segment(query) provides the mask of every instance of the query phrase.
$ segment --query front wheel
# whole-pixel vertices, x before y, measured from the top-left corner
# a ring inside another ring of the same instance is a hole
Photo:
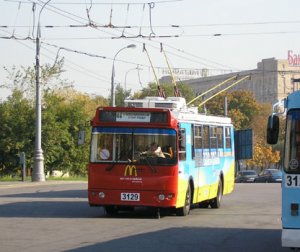
[[[223,196],[223,189],[222,180],[220,179],[219,181],[217,195],[214,199],[211,200],[210,204],[211,208],[220,208],[222,196]]]
[[[183,207],[176,209],[176,215],[179,216],[185,216],[189,214],[191,206],[191,190],[190,185],[189,183],[186,194],[185,205]]]

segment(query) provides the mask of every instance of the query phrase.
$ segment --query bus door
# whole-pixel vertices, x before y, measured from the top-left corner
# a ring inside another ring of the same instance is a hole
[[[179,172],[178,177],[178,197],[184,199],[186,195],[186,191],[188,187],[189,179],[192,177],[193,180],[197,180],[197,175],[195,167],[195,162],[192,157],[192,147],[193,143],[192,138],[193,135],[192,130],[192,125],[189,123],[180,123],[179,126],[178,146],[179,150],[179,157],[178,168]]]
[[[187,123],[180,123],[179,126],[179,138],[178,136],[179,142],[179,147],[178,145],[179,151],[179,166],[180,171],[184,174],[190,174],[191,170],[190,169],[194,167],[194,163],[192,157],[192,131],[191,124]]]
[[[282,187],[282,221],[283,229],[300,229],[300,214],[299,210],[300,204],[300,110],[298,109],[296,110],[290,110],[287,115],[286,138],[285,154],[284,163],[284,173]]]

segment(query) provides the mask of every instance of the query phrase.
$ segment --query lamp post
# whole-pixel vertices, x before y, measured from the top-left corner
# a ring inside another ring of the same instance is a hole
[[[113,62],[112,68],[111,83],[111,106],[114,107],[115,107],[115,93],[114,80],[115,70],[114,66],[115,60],[118,54],[123,50],[129,48],[136,48],[136,45],[135,44],[131,44],[127,46],[122,48],[119,50],[117,52],[114,57]]]
[[[44,164],[44,159],[43,152],[41,146],[41,127],[42,123],[41,118],[42,115],[41,110],[41,101],[40,78],[40,39],[41,35],[40,18],[42,12],[44,8],[51,0],[48,0],[42,7],[39,13],[36,40],[36,67],[35,65],[36,71],[36,111],[35,134],[35,147],[33,160],[34,160],[32,179],[33,182],[40,182],[45,181]]]

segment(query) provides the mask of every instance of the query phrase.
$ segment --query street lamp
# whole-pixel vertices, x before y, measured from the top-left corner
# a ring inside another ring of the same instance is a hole
[[[41,35],[40,18],[42,12],[44,8],[51,0],[48,0],[42,7],[39,13],[36,40],[36,96],[36,107],[35,138],[35,147],[33,160],[34,160],[32,179],[33,182],[40,182],[45,181],[44,164],[44,159],[43,152],[41,146],[41,129],[42,123],[41,119],[42,115],[41,110],[41,101],[40,78],[40,39]]]
[[[111,106],[114,107],[115,107],[115,93],[114,80],[115,70],[114,66],[115,60],[118,54],[123,50],[129,48],[136,48],[136,45],[135,44],[131,44],[127,46],[120,49],[115,55],[113,61],[112,69],[111,82]]]

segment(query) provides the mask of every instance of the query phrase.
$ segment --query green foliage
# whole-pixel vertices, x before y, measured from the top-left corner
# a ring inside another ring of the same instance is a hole
[[[78,176],[86,176],[86,168],[89,158],[90,127],[89,123],[98,106],[105,106],[109,103],[102,97],[92,97],[79,93],[68,87],[68,83],[64,82],[58,89],[56,83],[60,83],[59,76],[62,71],[62,63],[58,63],[54,66],[42,66],[41,82],[43,86],[42,117],[42,146],[44,157],[45,172],[55,170],[59,170]],[[22,68],[19,70],[13,69],[12,74],[8,78],[9,82],[6,87],[11,87],[12,94],[7,101],[0,103],[0,119],[1,123],[0,132],[0,176],[19,174],[21,169],[19,162],[19,152],[25,152],[26,156],[26,166],[30,169],[33,165],[33,158],[35,134],[35,103],[32,95],[33,87],[35,73],[33,68]],[[85,131],[85,141],[84,145],[78,146],[78,134],[80,130]]]
[[[34,101],[35,97],[36,80],[35,75],[36,77],[36,71],[34,67],[26,67],[21,66],[19,69],[15,65],[10,69],[3,67],[7,74],[6,81],[0,85],[0,89],[2,87],[7,88],[13,91],[14,90],[22,92],[24,97]],[[60,79],[60,75],[64,72],[63,68],[64,60],[63,58],[56,61],[53,65],[47,64],[40,66],[40,86],[42,94],[47,91],[51,90],[51,89],[55,90],[67,88],[72,87],[72,83],[64,79]]]
[[[86,165],[88,161],[89,151],[90,129],[89,120],[92,118],[87,114],[85,109],[88,104],[89,100],[81,99],[81,95],[75,96],[74,94],[71,100],[53,92],[45,94],[45,102],[46,106],[43,112],[43,147],[45,159],[45,166],[48,171],[59,170],[73,174],[80,175],[86,175]],[[84,130],[86,138],[85,144],[82,146],[78,146],[78,134],[80,130]]]
[[[252,122],[258,114],[260,110],[260,106],[256,101],[252,93],[248,91],[243,91],[240,90],[232,92],[225,92],[220,94],[211,100],[206,103],[206,107],[209,114],[222,115],[224,114],[224,102],[225,96],[227,97],[228,111],[228,116],[232,118],[235,129],[245,129],[250,128]]]
[[[116,87],[115,96],[115,102],[117,107],[120,107],[124,106],[124,100],[128,97],[130,96],[131,90],[127,90],[123,89],[121,85],[119,83]]]
[[[19,152],[26,151],[27,160],[31,160],[33,152],[31,147],[33,143],[34,139],[34,124],[35,126],[34,114],[35,114],[31,104],[28,100],[24,99],[22,93],[19,91],[14,90],[12,94],[6,102],[0,104],[0,119],[1,123],[0,132],[0,174],[3,175],[16,173],[20,166],[19,163]]]

